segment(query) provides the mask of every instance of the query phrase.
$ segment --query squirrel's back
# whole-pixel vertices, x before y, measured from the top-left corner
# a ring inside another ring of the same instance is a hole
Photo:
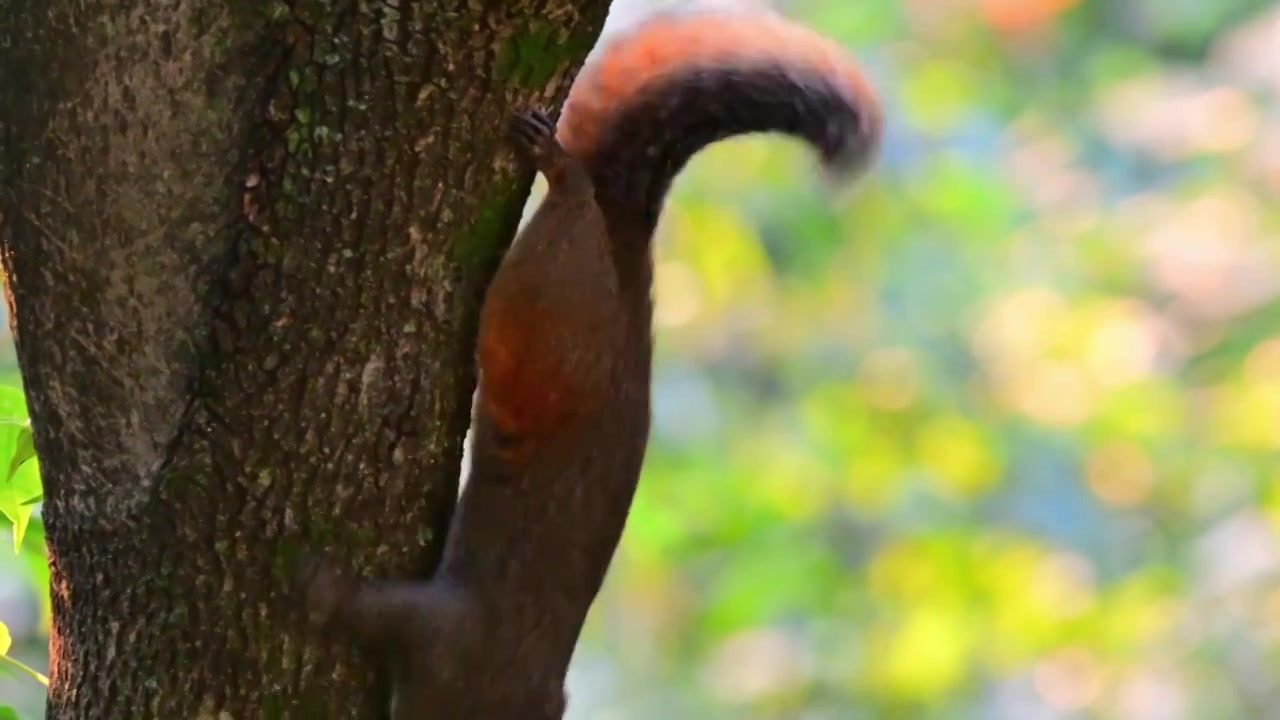
[[[738,134],[773,131],[799,137],[815,148],[827,168],[847,176],[857,175],[871,160],[879,145],[883,124],[881,104],[852,57],[839,45],[809,29],[767,11],[731,11],[711,8],[660,13],[608,39],[579,74],[564,106],[557,132],[561,144],[588,167],[606,216],[651,231],[671,181],[693,154],[712,142]]]

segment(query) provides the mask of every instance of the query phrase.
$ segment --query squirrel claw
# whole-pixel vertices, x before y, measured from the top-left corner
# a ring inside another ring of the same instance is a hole
[[[515,145],[539,163],[545,162],[558,151],[555,123],[546,112],[539,110],[530,110],[514,113],[510,123],[510,134]]]

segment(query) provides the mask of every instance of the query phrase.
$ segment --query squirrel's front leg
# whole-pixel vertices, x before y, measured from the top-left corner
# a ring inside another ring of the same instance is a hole
[[[398,645],[419,641],[425,636],[438,637],[444,629],[460,621],[466,606],[463,592],[442,582],[429,581],[377,581],[360,579],[343,572],[327,560],[310,559],[305,561],[299,575],[308,617],[315,625],[347,631],[361,644],[394,649]]]
[[[582,164],[567,153],[557,140],[555,123],[546,112],[539,110],[529,110],[517,113],[512,117],[509,126],[511,140],[518,151],[531,160],[538,171],[546,177],[551,191],[590,189],[590,178]]]

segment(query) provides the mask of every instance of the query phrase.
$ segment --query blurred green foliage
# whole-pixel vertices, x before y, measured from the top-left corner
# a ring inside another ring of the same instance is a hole
[[[774,138],[746,138],[710,148],[680,178],[663,220],[657,265],[658,360],[653,441],[627,535],[574,664],[570,716],[581,718],[850,718],[953,720],[1257,720],[1280,704],[1280,224],[1280,7],[1253,0],[792,0],[779,8],[856,48],[888,104],[889,136],[880,164],[853,193],[830,193],[800,145]],[[43,539],[36,521],[27,548]]]
[[[653,443],[626,539],[575,664],[578,717],[1212,720],[1268,718],[1280,701],[1280,139],[1280,9],[1261,2],[1009,0],[794,0],[779,9],[847,42],[864,61],[888,105],[889,138],[878,168],[851,195],[830,194],[800,144],[766,137],[722,143],[695,160],[677,185],[661,230],[657,276],[659,358]]]

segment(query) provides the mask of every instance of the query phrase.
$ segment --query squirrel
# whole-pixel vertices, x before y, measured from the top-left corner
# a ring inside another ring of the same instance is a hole
[[[823,36],[769,12],[684,11],[660,13],[603,45],[574,81],[557,124],[541,110],[515,113],[508,128],[515,148],[547,178],[548,192],[501,262],[482,304],[477,347],[479,379],[474,411],[472,465],[447,536],[442,561],[430,580],[375,581],[352,578],[321,559],[305,562],[300,579],[309,617],[315,623],[344,630],[392,663],[393,719],[558,720],[566,710],[565,676],[585,618],[605,578],[625,526],[646,451],[650,426],[652,238],[670,183],[693,155],[716,140],[747,133],[777,131],[809,142],[827,169],[849,180],[861,174],[879,148],[883,122],[879,100],[850,56]]]

